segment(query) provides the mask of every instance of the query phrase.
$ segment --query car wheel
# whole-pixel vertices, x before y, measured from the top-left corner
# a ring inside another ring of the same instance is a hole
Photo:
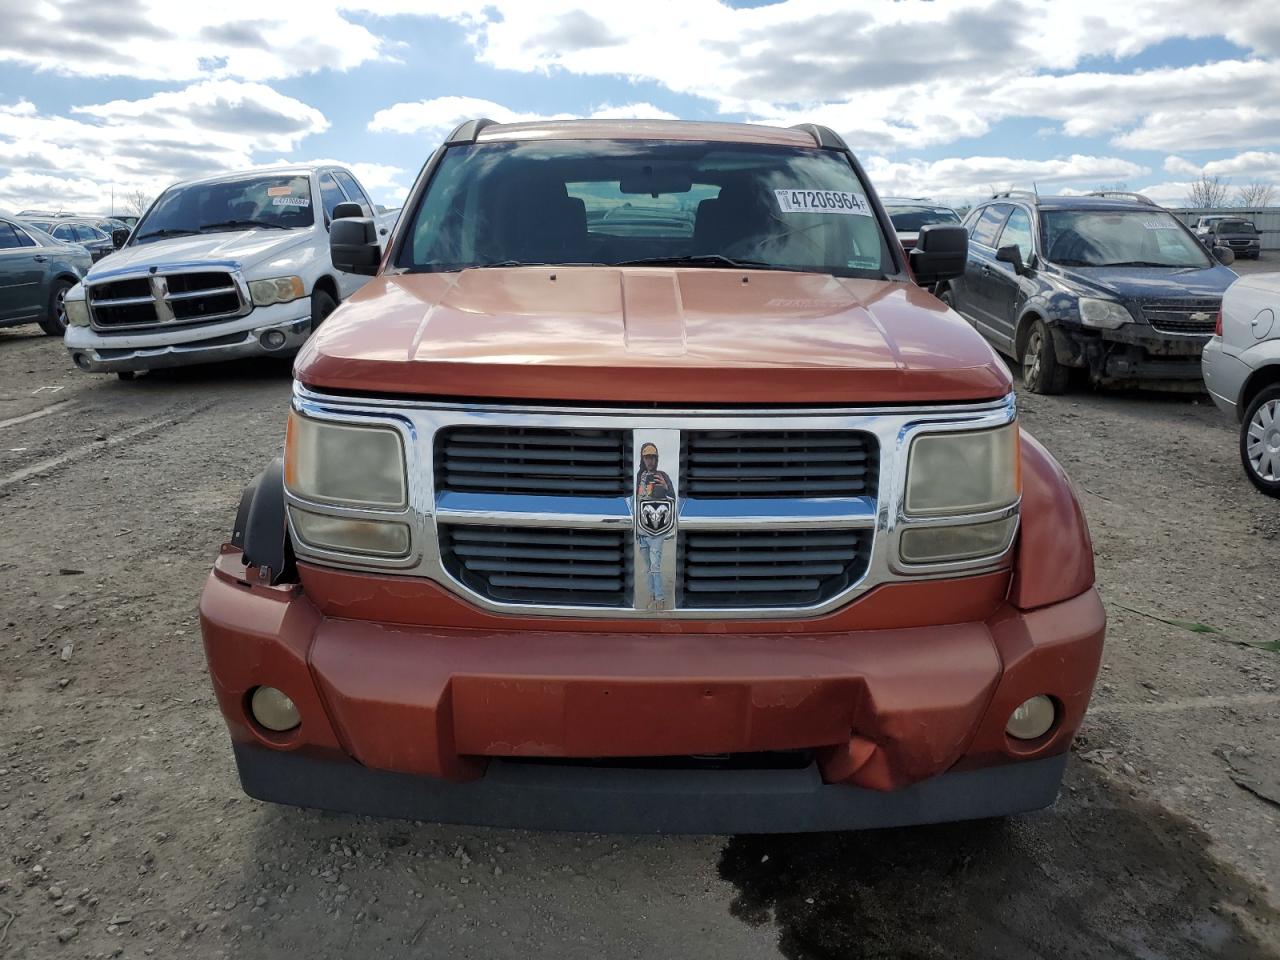
[[[311,297],[311,328],[313,333],[320,325],[336,308],[338,304],[328,293],[322,290],[314,290]]]
[[[1033,392],[1039,394],[1059,394],[1065,391],[1071,369],[1058,362],[1052,336],[1044,320],[1037,319],[1033,322],[1021,360],[1024,385]]]
[[[65,306],[65,296],[73,285],[70,281],[63,279],[55,282],[51,293],[49,306],[46,317],[39,322],[40,327],[47,335],[60,337],[65,333],[67,324]]]
[[[1252,483],[1262,492],[1274,497],[1280,497],[1280,384],[1263,390],[1251,402],[1241,423],[1240,448],[1242,463],[1246,474]]]

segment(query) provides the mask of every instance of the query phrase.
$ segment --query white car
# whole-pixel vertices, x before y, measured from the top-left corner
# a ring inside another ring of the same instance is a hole
[[[129,380],[138,371],[262,355],[291,356],[333,309],[370,278],[337,270],[330,259],[328,230],[334,216],[371,216],[383,237],[389,229],[354,176],[342,167],[304,165],[261,169],[176,184],[159,196],[136,226],[126,245],[92,269],[67,296],[65,345],[77,367],[88,372],[115,372]]]
[[[1221,409],[1237,418],[1240,424],[1240,453],[1246,475],[1260,491],[1280,498],[1280,273],[1246,274],[1235,281],[1224,294],[1217,332],[1205,347],[1202,356],[1202,373],[1211,396]]]

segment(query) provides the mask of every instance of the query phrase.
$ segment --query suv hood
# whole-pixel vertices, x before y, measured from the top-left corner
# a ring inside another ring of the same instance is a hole
[[[170,238],[139,244],[130,244],[112,253],[109,263],[92,271],[87,279],[94,280],[97,273],[133,267],[139,268],[204,260],[237,261],[247,272],[258,264],[312,241],[312,231],[308,229],[281,230],[265,229],[251,229],[240,231],[229,231]]]
[[[677,405],[712,403],[788,405],[976,401],[1001,398],[1011,390],[1010,373],[991,348],[964,320],[922,289],[904,282],[838,279],[824,274],[682,268],[526,267],[383,276],[371,280],[319,329],[296,359],[295,374],[304,385],[319,389],[456,398]]]
[[[1235,272],[1220,264],[1201,268],[1139,267],[1084,267],[1056,268],[1057,275],[1067,281],[1083,295],[1094,296],[1100,293],[1113,299],[1128,300],[1178,299],[1187,298],[1219,298],[1237,277]]]

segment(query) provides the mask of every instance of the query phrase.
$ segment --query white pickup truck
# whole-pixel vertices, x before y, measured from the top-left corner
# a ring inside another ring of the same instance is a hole
[[[254,170],[176,184],[157,198],[137,225],[126,245],[94,268],[67,294],[65,344],[76,367],[89,372],[114,372],[126,380],[145,370],[263,355],[291,356],[334,308],[370,278],[334,269],[329,250],[328,226],[336,216],[372,217],[384,238],[393,224],[380,216],[351,172],[336,166],[301,165]]]

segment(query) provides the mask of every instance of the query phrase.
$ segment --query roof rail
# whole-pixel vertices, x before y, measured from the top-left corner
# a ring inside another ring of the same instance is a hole
[[[487,118],[477,118],[460,123],[445,140],[445,145],[457,145],[475,143],[478,135],[485,127],[492,125],[496,122]]]
[[[1114,190],[1097,190],[1086,193],[1086,196],[1094,197],[1124,199],[1129,199],[1149,205],[1154,206],[1159,206],[1152,199],[1140,193],[1128,191]]]
[[[828,127],[811,123],[794,124],[791,129],[800,130],[809,134],[820,148],[840,150],[848,150],[847,144],[840,136]]]
[[[1028,197],[1037,200],[1039,199],[1038,192],[1018,189],[1010,189],[1012,190],[999,191],[992,193],[992,199],[1003,198],[1007,198]]]

